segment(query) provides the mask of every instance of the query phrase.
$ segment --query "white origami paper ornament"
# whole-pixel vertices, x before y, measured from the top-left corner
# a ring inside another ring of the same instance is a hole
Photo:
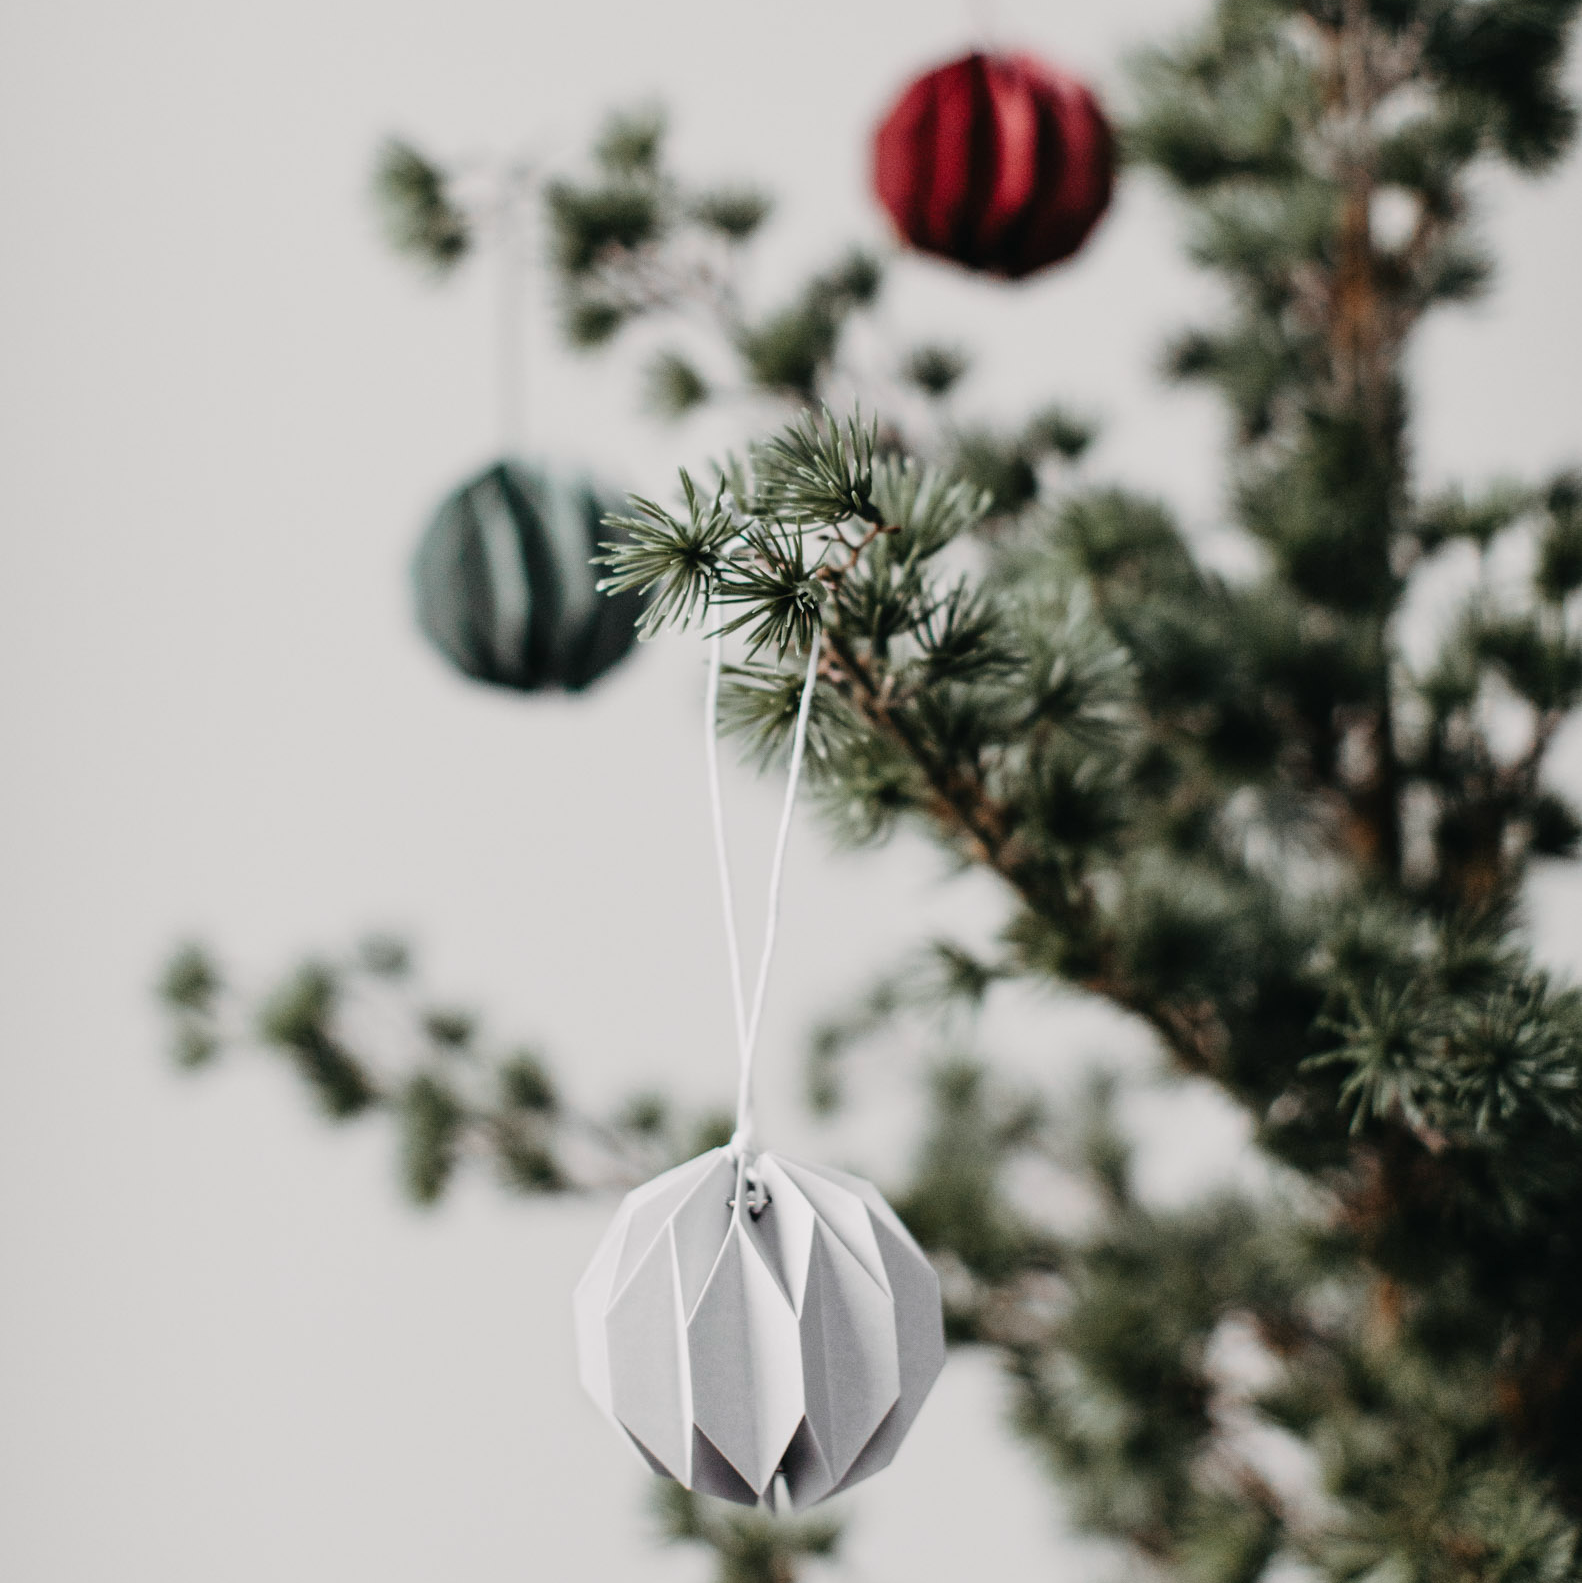
[[[856,1176],[758,1151],[752,1145],[751,1068],[773,951],[781,879],[817,670],[820,638],[814,636],[793,736],[790,771],[773,862],[763,949],[749,1016],[737,945],[717,765],[716,720],[723,651],[718,635],[711,642],[705,741],[740,1060],[736,1131],[729,1145],[682,1164],[627,1194],[577,1289],[574,1304],[581,1378],[588,1391],[655,1472],[691,1489],[737,1502],[803,1509],[889,1465],[943,1365],[945,1353],[939,1281],[921,1250],[876,1189]]]
[[[576,1292],[575,1310],[582,1383],[655,1471],[691,1489],[745,1504],[784,1499],[800,1510],[865,1478],[889,1464],[945,1362],[938,1278],[907,1231],[872,1184],[841,1172],[761,1152],[748,1166],[745,1154],[717,1148],[662,1175],[627,1195]]]

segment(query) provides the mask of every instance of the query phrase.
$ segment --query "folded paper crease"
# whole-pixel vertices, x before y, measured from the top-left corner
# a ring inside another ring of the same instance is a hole
[[[792,1507],[802,1509],[882,1469],[891,1461],[944,1363],[939,1281],[922,1252],[873,1185],[845,1173],[761,1152],[746,1167],[755,1192],[738,1192],[741,1161],[728,1149],[716,1149],[671,1170],[626,1196],[574,1296],[580,1374],[585,1387],[654,1471],[695,1490],[747,1505],[766,1499],[779,1474]]]

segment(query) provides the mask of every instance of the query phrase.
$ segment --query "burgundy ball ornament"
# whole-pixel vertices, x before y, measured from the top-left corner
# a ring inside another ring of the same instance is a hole
[[[1017,280],[1071,256],[1082,246],[1110,202],[1114,170],[1114,137],[1093,93],[1076,78],[1024,55],[994,56],[974,53],[922,75],[903,92],[877,130],[874,147],[874,181],[877,194],[904,238],[914,247],[984,273]]]

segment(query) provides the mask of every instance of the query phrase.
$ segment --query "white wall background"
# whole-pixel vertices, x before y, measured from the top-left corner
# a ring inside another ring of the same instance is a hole
[[[864,189],[866,134],[905,75],[979,37],[972,9],[947,0],[802,0],[802,4],[321,0],[223,6],[188,0],[10,0],[0,11],[0,1519],[0,1576],[20,1583],[697,1578],[702,1560],[648,1547],[640,1476],[572,1383],[567,1294],[607,1209],[509,1203],[477,1183],[425,1218],[398,1203],[387,1136],[322,1128],[284,1073],[248,1062],[186,1084],[163,1064],[149,981],[171,939],[196,929],[258,974],[383,922],[416,931],[437,984],[489,1007],[500,1029],[540,1037],[590,1100],[651,1079],[699,1100],[729,1094],[725,1001],[703,818],[691,646],[659,644],[586,701],[522,704],[462,685],[421,649],[408,619],[404,563],[424,509],[492,447],[487,272],[428,292],[380,251],[363,193],[376,139],[397,128],[444,153],[540,140],[574,152],[607,106],[658,93],[674,107],[679,158],[695,172],[755,177],[782,195],[774,280],[880,228]],[[1094,405],[1112,420],[1094,469],[1157,485],[1211,527],[1219,441],[1211,407],[1153,383],[1156,347],[1204,295],[1176,261],[1170,211],[1135,183],[1081,261],[1021,291],[972,282],[920,261],[899,266],[894,321],[981,345],[980,400],[1011,412],[1051,392]],[[1576,165],[1538,188],[1490,182],[1485,203],[1505,264],[1493,301],[1433,330],[1421,354],[1422,468],[1428,479],[1542,470],[1582,453],[1582,314],[1576,290],[1582,175]],[[868,1583],[1080,1564],[1044,1482],[1002,1432],[997,1384],[984,1361],[957,1357],[895,1470],[853,1499],[852,1574]],[[766,1057],[769,1111],[790,1128],[791,1061],[806,1021],[918,931],[991,912],[987,889],[947,884],[918,848],[833,861],[811,827],[800,836]],[[554,353],[542,321],[531,418],[535,448],[652,491],[701,443],[640,421],[629,376]],[[1104,6],[1005,0],[991,26],[1114,87],[1121,50],[1193,15],[1197,0],[1113,0]],[[1535,893],[1551,952],[1572,956],[1575,883],[1550,878]],[[744,847],[766,836],[774,790],[734,777]],[[1048,1071],[1104,1051],[1101,1023],[1073,1021]],[[1194,1166],[1180,1149],[1157,1169],[1164,1186]]]

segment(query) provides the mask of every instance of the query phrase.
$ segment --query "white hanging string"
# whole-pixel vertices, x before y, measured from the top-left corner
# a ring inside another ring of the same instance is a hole
[[[532,166],[520,161],[505,167],[500,177],[500,190],[494,208],[496,267],[495,379],[496,387],[496,415],[501,455],[518,455],[524,443],[527,396],[527,324],[526,299],[530,262],[528,229],[531,222],[531,208],[527,200],[533,189],[534,173]]]
[[[763,943],[750,1011],[747,1007],[725,831],[718,759],[718,700],[723,664],[723,638],[717,634],[709,640],[708,673],[705,701],[705,748],[716,859],[720,882],[739,1056],[739,1078],[735,1129],[729,1147],[744,1161],[752,1140],[752,1080],[753,1058],[762,1017],[776,935],[786,855],[805,746],[820,649],[817,633],[811,646],[796,719],[786,788],[771,866]]]
[[[721,782],[718,760],[717,711],[723,664],[723,638],[716,634],[709,642],[704,728],[705,752],[716,862],[721,892],[736,1035],[739,1058],[747,1046],[747,1022],[738,933],[735,919],[733,890],[724,822]]]

